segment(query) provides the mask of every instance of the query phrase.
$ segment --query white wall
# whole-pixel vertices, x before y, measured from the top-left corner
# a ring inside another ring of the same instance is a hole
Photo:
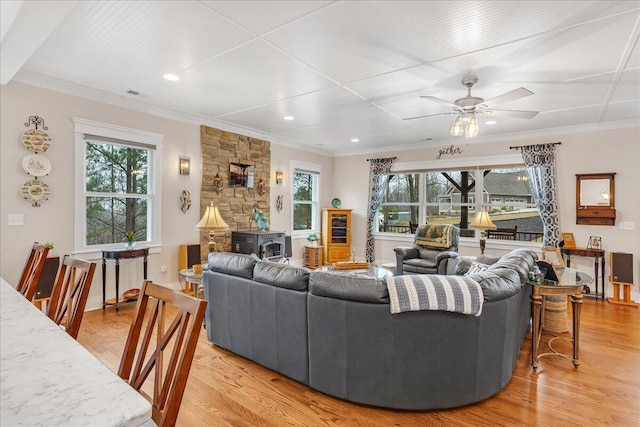
[[[148,278],[158,283],[178,287],[178,245],[186,243],[198,243],[199,237],[193,226],[199,221],[199,199],[201,175],[200,125],[180,122],[23,84],[13,82],[0,89],[0,275],[10,283],[16,284],[33,241],[55,243],[53,253],[61,256],[74,252],[74,150],[74,137],[71,116],[164,134],[162,184],[162,252],[150,256]],[[21,197],[21,186],[31,178],[21,168],[22,157],[31,153],[21,143],[21,134],[28,129],[24,124],[32,114],[43,117],[53,144],[44,155],[52,162],[52,172],[41,180],[51,187],[52,196],[39,207],[33,207]],[[332,158],[272,144],[272,162],[287,175],[291,159],[320,164],[327,173],[321,187],[331,194]],[[285,180],[284,186],[277,186],[272,181],[271,228],[290,232],[290,181]],[[143,279],[141,259],[121,261],[121,292],[132,287],[140,287]],[[89,297],[88,308],[100,307],[102,298],[102,280],[100,260],[94,260],[99,262]],[[181,176],[178,172],[178,157],[183,154],[191,156],[192,170],[190,176]],[[184,215],[180,209],[180,196],[184,188],[191,192],[193,203],[190,210]],[[114,270],[113,261],[109,261],[107,272],[108,276],[107,299],[115,296],[113,281]],[[24,214],[24,226],[8,226],[8,214]],[[275,198],[278,193],[285,196],[284,210],[278,214],[275,208]],[[161,266],[167,266],[167,275],[161,274]],[[323,196],[323,203],[328,204]]]
[[[607,255],[605,277],[609,274],[609,251],[634,253],[634,283],[632,299],[640,303],[640,196],[640,184],[638,170],[640,166],[640,128],[630,128],[517,139],[478,144],[460,142],[457,146],[464,152],[454,155],[443,155],[440,160],[436,160],[439,150],[446,147],[426,147],[419,150],[393,151],[364,155],[339,157],[335,158],[334,187],[344,206],[354,208],[354,239],[359,257],[364,257],[368,182],[368,158],[396,156],[396,163],[421,161],[446,166],[448,162],[468,157],[479,157],[513,155],[515,150],[510,150],[509,146],[545,143],[561,141],[561,145],[557,146],[557,171],[561,230],[574,233],[578,246],[586,247],[590,236],[600,236]],[[576,225],[575,195],[576,187],[576,173],[616,172],[615,183],[617,217],[615,226],[598,226]],[[411,245],[411,237],[400,238],[377,237],[376,242],[376,262],[394,262],[394,246]],[[489,240],[487,244],[487,253],[502,254],[523,244],[511,242],[497,242]],[[460,251],[463,255],[473,255],[479,252],[477,239],[462,239]],[[593,258],[572,257],[571,266],[589,272],[593,272]],[[635,222],[635,231],[620,230],[619,225],[621,221]],[[607,280],[606,295],[612,296],[612,289]]]

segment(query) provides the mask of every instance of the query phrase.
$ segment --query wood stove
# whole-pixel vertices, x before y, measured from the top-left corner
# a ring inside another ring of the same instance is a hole
[[[285,232],[253,230],[232,231],[232,252],[247,254],[255,254],[261,259],[268,259],[272,261],[277,261],[286,256],[285,251]]]

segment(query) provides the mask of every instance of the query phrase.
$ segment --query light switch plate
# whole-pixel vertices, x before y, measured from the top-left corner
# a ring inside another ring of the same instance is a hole
[[[619,228],[622,230],[635,230],[635,223],[633,222],[627,222],[621,221],[619,225]]]
[[[24,224],[24,215],[22,214],[9,214],[8,217],[8,225],[11,226],[23,226]]]

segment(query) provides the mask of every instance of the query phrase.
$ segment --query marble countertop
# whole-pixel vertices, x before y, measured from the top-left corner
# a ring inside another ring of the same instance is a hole
[[[0,278],[0,426],[140,426],[151,419],[151,404],[117,375],[109,369],[22,296],[4,280]]]

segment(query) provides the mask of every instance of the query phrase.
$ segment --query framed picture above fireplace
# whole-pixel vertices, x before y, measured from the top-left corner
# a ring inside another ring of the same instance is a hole
[[[241,187],[254,188],[254,176],[255,166],[248,164],[230,163],[230,178],[229,185],[232,187],[243,186]]]

